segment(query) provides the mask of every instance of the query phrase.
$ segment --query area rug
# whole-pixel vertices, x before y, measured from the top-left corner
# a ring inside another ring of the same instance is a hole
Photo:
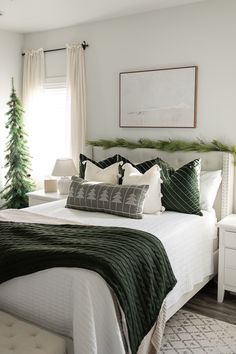
[[[161,348],[161,354],[172,354],[176,353],[187,354],[193,353],[196,354],[207,353],[216,354],[220,353],[229,354],[236,354],[236,326],[228,323],[183,310],[180,310],[167,322]]]

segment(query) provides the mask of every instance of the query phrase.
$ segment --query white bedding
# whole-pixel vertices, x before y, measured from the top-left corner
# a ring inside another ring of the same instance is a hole
[[[0,285],[0,308],[18,315],[64,335],[74,338],[74,354],[125,354],[124,346],[117,316],[110,290],[103,279],[97,274],[87,270],[71,268],[55,268],[11,280]],[[75,221],[86,224],[129,227],[144,230],[157,236],[162,242],[166,250],[178,283],[167,298],[167,308],[177,302],[183,294],[191,290],[195,284],[199,283],[207,276],[213,273],[213,241],[216,237],[216,221],[215,212],[205,212],[203,217],[172,212],[166,212],[160,215],[144,215],[143,220],[134,220],[106,214],[77,211],[64,208],[65,200],[43,204],[26,209],[26,211],[43,215]]]

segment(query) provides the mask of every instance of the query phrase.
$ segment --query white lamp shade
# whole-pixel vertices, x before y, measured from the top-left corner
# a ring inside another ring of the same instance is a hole
[[[52,173],[53,176],[72,176],[78,173],[76,169],[75,165],[72,159],[66,158],[62,158],[64,159],[57,159],[53,170]]]

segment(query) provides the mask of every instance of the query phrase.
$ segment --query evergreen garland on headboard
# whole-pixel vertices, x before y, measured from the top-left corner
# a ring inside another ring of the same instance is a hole
[[[98,140],[88,141],[88,144],[95,146],[100,146],[106,149],[114,147],[124,147],[129,149],[142,148],[150,148],[155,149],[172,152],[177,151],[193,151],[202,152],[219,151],[232,153],[236,158],[236,145],[227,145],[215,140],[209,143],[203,141],[199,139],[195,141],[175,140],[170,139],[168,140],[158,140],[142,139],[142,138],[137,141],[133,141],[122,138],[116,138],[118,139],[110,140],[102,139]]]

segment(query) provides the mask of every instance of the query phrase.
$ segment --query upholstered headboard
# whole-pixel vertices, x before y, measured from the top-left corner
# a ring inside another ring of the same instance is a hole
[[[220,219],[227,215],[231,214],[233,210],[233,195],[234,171],[233,154],[221,152],[210,152],[204,153],[176,151],[178,152],[167,152],[154,149],[141,148],[133,149],[122,148],[116,147],[117,148],[104,149],[101,147],[91,147],[90,156],[98,161],[104,159],[117,153],[137,163],[153,158],[157,156],[168,162],[172,167],[177,168],[196,158],[201,158],[202,164],[202,170],[222,170],[222,184],[218,192],[214,207],[216,211],[217,218]]]

